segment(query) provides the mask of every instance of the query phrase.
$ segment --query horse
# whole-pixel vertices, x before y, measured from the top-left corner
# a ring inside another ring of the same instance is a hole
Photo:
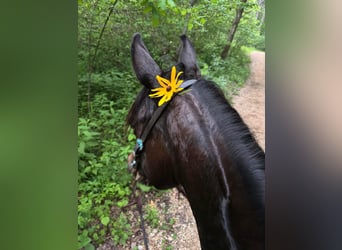
[[[140,34],[136,33],[133,37],[131,45],[131,53],[133,69],[137,78],[143,87],[133,104],[127,116],[127,122],[133,129],[135,135],[139,138],[133,154],[129,158],[130,165],[136,169],[142,177],[144,183],[160,189],[179,188],[188,200],[196,222],[200,240],[201,248],[205,250],[238,250],[260,250],[265,248],[265,154],[256,141],[253,135],[238,113],[227,101],[222,91],[214,82],[204,79],[201,75],[193,45],[186,35],[182,35],[178,62],[174,67],[178,73],[179,81],[191,83],[181,91],[175,93],[169,101],[161,106],[157,99],[150,97],[153,90],[161,87],[160,78],[171,79],[175,74],[172,70],[162,71],[150,54],[143,41]]]

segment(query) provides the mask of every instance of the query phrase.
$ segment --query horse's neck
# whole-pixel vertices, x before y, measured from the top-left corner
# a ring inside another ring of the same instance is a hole
[[[198,157],[205,153],[200,149],[196,150],[192,150],[193,159],[202,159],[198,161],[193,161],[188,165],[183,167],[186,178],[183,186],[190,203],[198,228],[200,236],[202,249],[251,249],[255,250],[264,248],[264,223],[262,217],[260,222],[258,217],[263,216],[263,208],[256,206],[260,211],[255,210],[255,202],[250,199],[254,198],[248,192],[248,183],[239,176],[239,172],[231,156],[212,146],[210,150],[217,152],[205,152],[210,155],[216,155],[211,159],[205,159]]]
[[[232,234],[230,227],[230,221],[228,215],[228,200],[224,198],[220,200],[213,200],[208,204],[204,194],[202,204],[194,204],[190,201],[194,216],[196,220],[198,230],[200,238],[201,246],[203,250],[224,250],[229,249],[233,250],[237,249],[236,242]]]
[[[224,249],[245,249],[255,250],[263,249],[264,240],[263,201],[263,164],[257,160],[261,153],[255,141],[251,136],[248,129],[236,111],[222,100],[223,96],[212,94],[210,89],[203,89],[207,91],[200,91],[195,89],[184,99],[175,100],[174,114],[169,121],[170,126],[169,131],[172,136],[174,145],[173,150],[177,156],[176,178],[183,187],[191,206],[199,231],[202,249],[208,250],[213,249],[217,250]],[[260,172],[259,176],[253,173]],[[261,181],[257,180],[260,176]]]
[[[222,189],[209,180],[206,182],[200,182],[199,184],[203,188],[198,188],[198,192],[194,193],[190,193],[186,189],[186,193],[192,209],[197,225],[202,249],[207,250],[245,249],[252,250],[259,250],[264,249],[263,239],[264,235],[263,234],[264,228],[262,223],[258,223],[257,218],[251,209],[246,207],[246,201],[235,200],[230,194],[227,199],[221,192]],[[242,211],[238,211],[240,207]],[[212,188],[207,186],[212,185]]]

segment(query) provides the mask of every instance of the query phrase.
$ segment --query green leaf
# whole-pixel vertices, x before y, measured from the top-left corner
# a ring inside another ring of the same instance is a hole
[[[151,11],[152,10],[152,6],[148,5],[143,11],[145,12],[143,13],[147,13]]]
[[[176,7],[176,5],[173,0],[167,0],[167,4],[171,7],[174,8],[172,7]]]
[[[188,30],[191,31],[193,27],[193,23],[189,22],[188,25]]]
[[[128,137],[128,141],[134,141],[136,137],[134,134],[129,134]]]
[[[153,7],[152,10],[152,25],[155,27],[159,25],[159,14],[157,10]]]
[[[95,250],[95,249],[94,245],[90,244],[87,245],[83,248],[86,250]]]
[[[124,199],[118,202],[117,203],[118,207],[123,207],[127,205],[128,204],[128,200],[126,199]]]
[[[166,0],[163,0],[159,1],[159,5],[158,3],[159,7],[160,8],[163,10],[166,10]]]
[[[89,243],[90,245],[91,240],[87,235],[88,232],[85,229],[80,236],[79,234],[78,237],[78,247],[79,249],[84,247],[88,245]]]
[[[206,23],[206,20],[203,16],[201,19],[200,17],[200,22],[202,25]]]
[[[107,216],[101,218],[101,223],[105,226],[107,226],[110,220],[111,219]]]
[[[83,141],[81,141],[78,148],[78,153],[83,155],[85,152],[85,142]]]
[[[151,188],[150,186],[147,186],[141,183],[137,183],[137,187],[142,191],[144,192],[148,192],[152,189]]]

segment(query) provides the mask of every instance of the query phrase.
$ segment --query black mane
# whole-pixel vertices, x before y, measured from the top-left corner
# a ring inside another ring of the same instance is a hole
[[[226,148],[232,157],[237,169],[250,190],[251,196],[255,198],[254,202],[259,203],[260,201],[264,202],[264,194],[265,189],[264,185],[265,175],[265,156],[264,152],[258,144],[248,127],[237,112],[226,99],[221,89],[213,82],[205,80],[200,80],[196,85],[196,94],[198,99],[208,111],[212,118],[220,129],[217,133],[224,138]],[[264,206],[264,204],[255,204],[256,206]]]

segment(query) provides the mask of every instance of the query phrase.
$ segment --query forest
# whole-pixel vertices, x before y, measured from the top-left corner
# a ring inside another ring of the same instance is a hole
[[[127,243],[134,234],[128,213],[135,206],[126,207],[132,202],[132,192],[131,187],[132,175],[127,170],[127,157],[135,143],[135,136],[126,124],[126,116],[137,94],[142,87],[138,82],[132,70],[130,51],[131,40],[134,33],[139,32],[151,54],[163,70],[168,69],[178,61],[179,35],[186,34],[194,44],[198,58],[198,63],[203,77],[214,81],[222,89],[229,100],[245,83],[249,75],[249,53],[254,50],[265,51],[265,0],[139,0],[78,0],[78,207],[78,249],[95,249],[109,239],[116,245],[128,249]],[[159,218],[152,210],[145,210],[147,223],[153,224]],[[137,186],[141,192],[163,195],[152,188],[141,184]]]

